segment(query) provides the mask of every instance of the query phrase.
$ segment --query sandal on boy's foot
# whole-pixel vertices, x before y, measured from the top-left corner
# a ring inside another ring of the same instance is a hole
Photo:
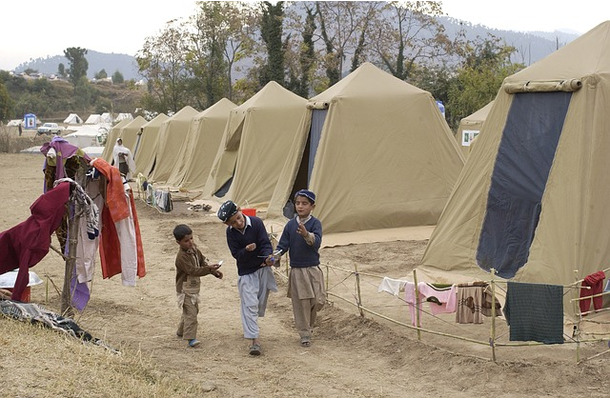
[[[302,337],[301,340],[301,346],[304,347],[310,347],[311,345],[311,339],[308,337]]]
[[[249,347],[249,354],[252,355],[257,356],[261,354],[261,346],[258,344],[254,344]]]
[[[190,341],[189,339],[188,346],[191,347],[195,347],[199,346],[201,342],[199,340],[195,339],[191,339]]]

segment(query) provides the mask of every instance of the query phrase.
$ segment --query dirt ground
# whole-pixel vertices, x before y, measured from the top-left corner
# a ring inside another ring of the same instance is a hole
[[[209,213],[188,210],[185,203],[176,203],[174,211],[163,214],[139,201],[137,206],[144,246],[147,275],[133,287],[123,287],[118,276],[104,280],[99,265],[93,282],[91,299],[86,309],[75,317],[82,328],[112,345],[126,351],[139,351],[152,358],[158,370],[169,376],[181,377],[186,382],[204,382],[212,388],[208,395],[215,397],[610,397],[610,357],[608,353],[580,363],[576,362],[577,350],[582,359],[604,351],[608,343],[583,344],[578,349],[572,344],[558,346],[504,347],[496,350],[497,361],[493,363],[489,346],[424,332],[419,340],[415,331],[364,312],[364,319],[347,300],[354,302],[358,295],[355,276],[346,271],[356,266],[362,274],[361,289],[364,305],[406,324],[409,315],[403,302],[386,293],[377,293],[378,276],[400,277],[416,266],[425,248],[426,240],[410,240],[324,248],[321,252],[322,261],[337,268],[327,272],[330,291],[339,296],[329,296],[330,304],[321,311],[311,348],[302,348],[299,344],[281,267],[278,271],[279,292],[271,294],[266,316],[260,320],[263,354],[259,357],[249,356],[240,321],[236,266],[226,246],[223,225]],[[193,228],[196,240],[203,253],[212,261],[223,260],[224,279],[218,280],[210,276],[203,278],[199,320],[200,348],[191,349],[174,335],[181,311],[176,306],[174,285],[175,271],[173,264],[177,248],[171,232],[177,223],[187,223]],[[0,205],[0,232],[9,228],[29,217],[29,207],[41,193],[43,156],[37,155],[0,153],[0,185],[3,199]],[[31,300],[59,312],[59,298],[52,285],[62,288],[64,263],[58,254],[51,252],[32,270],[50,284],[48,298],[44,284],[32,287]],[[449,319],[434,319],[426,317],[424,326],[486,342],[489,336],[490,324],[458,326]],[[507,333],[505,321],[498,319],[499,334]]]

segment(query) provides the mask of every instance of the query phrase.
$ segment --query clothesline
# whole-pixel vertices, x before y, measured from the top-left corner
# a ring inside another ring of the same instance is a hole
[[[595,297],[599,297],[610,294],[610,292],[602,292],[600,293],[599,293],[582,297],[576,298],[570,300],[571,302],[583,300],[587,299],[591,299]]]
[[[329,290],[328,294],[343,300],[357,307],[362,315],[367,312],[406,327],[416,329],[419,340],[421,333],[430,333],[462,339],[473,342],[490,345],[492,349],[492,359],[495,360],[495,348],[501,347],[531,346],[564,343],[596,342],[600,339],[589,340],[571,336],[564,332],[563,305],[562,296],[570,295],[571,290],[562,290],[566,288],[574,289],[573,285],[559,285],[536,283],[530,284],[505,280],[501,280],[497,282],[507,285],[497,285],[492,271],[489,282],[479,281],[480,285],[489,285],[491,289],[491,299],[495,298],[496,293],[495,289],[507,293],[507,304],[509,288],[511,290],[512,300],[510,310],[511,323],[506,322],[510,331],[495,333],[496,318],[501,317],[508,321],[510,314],[504,314],[505,309],[501,308],[502,314],[493,311],[499,311],[495,301],[487,302],[493,307],[486,307],[492,310],[491,317],[491,335],[489,341],[484,342],[446,334],[421,327],[421,322],[428,323],[430,317],[438,322],[465,330],[469,322],[449,321],[445,318],[441,318],[428,309],[431,305],[440,305],[437,300],[443,303],[442,299],[427,300],[427,295],[425,300],[420,300],[417,287],[412,287],[416,297],[411,300],[398,292],[406,293],[404,283],[433,286],[433,283],[417,282],[417,269],[413,270],[412,283],[405,278],[394,279],[372,273],[358,271],[356,264],[353,269],[323,264],[329,269],[346,272],[345,276],[341,273],[335,273],[341,282],[335,286],[343,285],[351,277],[356,277],[356,293],[353,293],[354,300],[350,300]],[[413,308],[416,320],[409,323],[399,321],[372,310],[364,305],[359,285],[363,284],[372,286],[373,279],[357,279],[365,276],[387,280],[392,280],[382,290],[392,294],[405,305]],[[552,312],[553,320],[547,321],[549,314],[549,310],[545,310],[543,319],[541,315],[535,318],[535,328],[532,332],[529,325],[521,329],[526,322],[532,322],[530,304],[536,304],[540,301],[553,306]],[[525,343],[497,343],[496,339],[509,335],[508,341]],[[426,320],[422,321],[420,315],[426,316]],[[552,299],[548,293],[548,290],[552,290]],[[522,316],[526,316],[528,320],[523,320]],[[457,288],[460,284],[452,284]],[[411,292],[410,286],[407,291]],[[527,300],[522,304],[523,299]]]
[[[358,271],[355,271],[344,268],[333,266],[327,263],[324,263],[323,266],[337,270],[353,274],[357,274],[382,279],[386,278],[386,276],[370,273]],[[459,283],[458,285],[472,286],[477,284],[486,285],[491,283],[491,281],[472,281],[471,283],[467,282]],[[585,288],[590,289],[590,287],[584,286],[578,286],[578,282],[572,284],[566,285],[554,285],[557,286],[562,286],[563,288],[570,289],[576,286],[579,288]],[[493,279],[494,283],[506,285],[508,282],[508,280],[503,280],[497,281]],[[406,282],[408,280],[400,279]],[[607,269],[603,271],[608,271],[610,268]],[[506,289],[500,288],[504,291]],[[544,283],[537,283],[540,284],[546,284]],[[435,283],[430,283],[433,285]]]

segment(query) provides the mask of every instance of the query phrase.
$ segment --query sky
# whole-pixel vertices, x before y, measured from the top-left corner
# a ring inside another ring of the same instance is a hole
[[[195,13],[196,0],[163,0],[159,1],[125,0],[105,0],[101,2],[93,2],[78,0],[28,0],[27,2],[7,1],[2,4],[2,21],[0,25],[0,70],[10,70],[31,59],[44,58],[48,56],[63,55],[63,50],[69,47],[80,47],[104,53],[117,53],[135,55],[141,48],[146,38],[157,35],[170,20],[187,18]],[[443,10],[450,17],[493,28],[520,31],[531,31],[535,30],[551,32],[558,30],[581,34],[586,32],[605,20],[610,20],[610,0],[577,0],[572,7],[561,6],[557,0],[442,0]],[[504,8],[501,4],[510,5]]]

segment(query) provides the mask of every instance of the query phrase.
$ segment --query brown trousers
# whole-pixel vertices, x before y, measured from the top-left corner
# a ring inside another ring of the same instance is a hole
[[[182,303],[182,313],[176,334],[183,337],[183,339],[188,340],[195,339],[197,335],[198,323],[197,316],[199,311],[198,302],[198,295],[185,293],[183,302]]]
[[[319,266],[314,267],[298,268],[291,268],[290,273],[288,289],[288,297],[291,297],[296,328],[301,338],[307,337],[311,337],[318,311],[324,306],[326,299],[326,292],[324,282],[323,274]]]

